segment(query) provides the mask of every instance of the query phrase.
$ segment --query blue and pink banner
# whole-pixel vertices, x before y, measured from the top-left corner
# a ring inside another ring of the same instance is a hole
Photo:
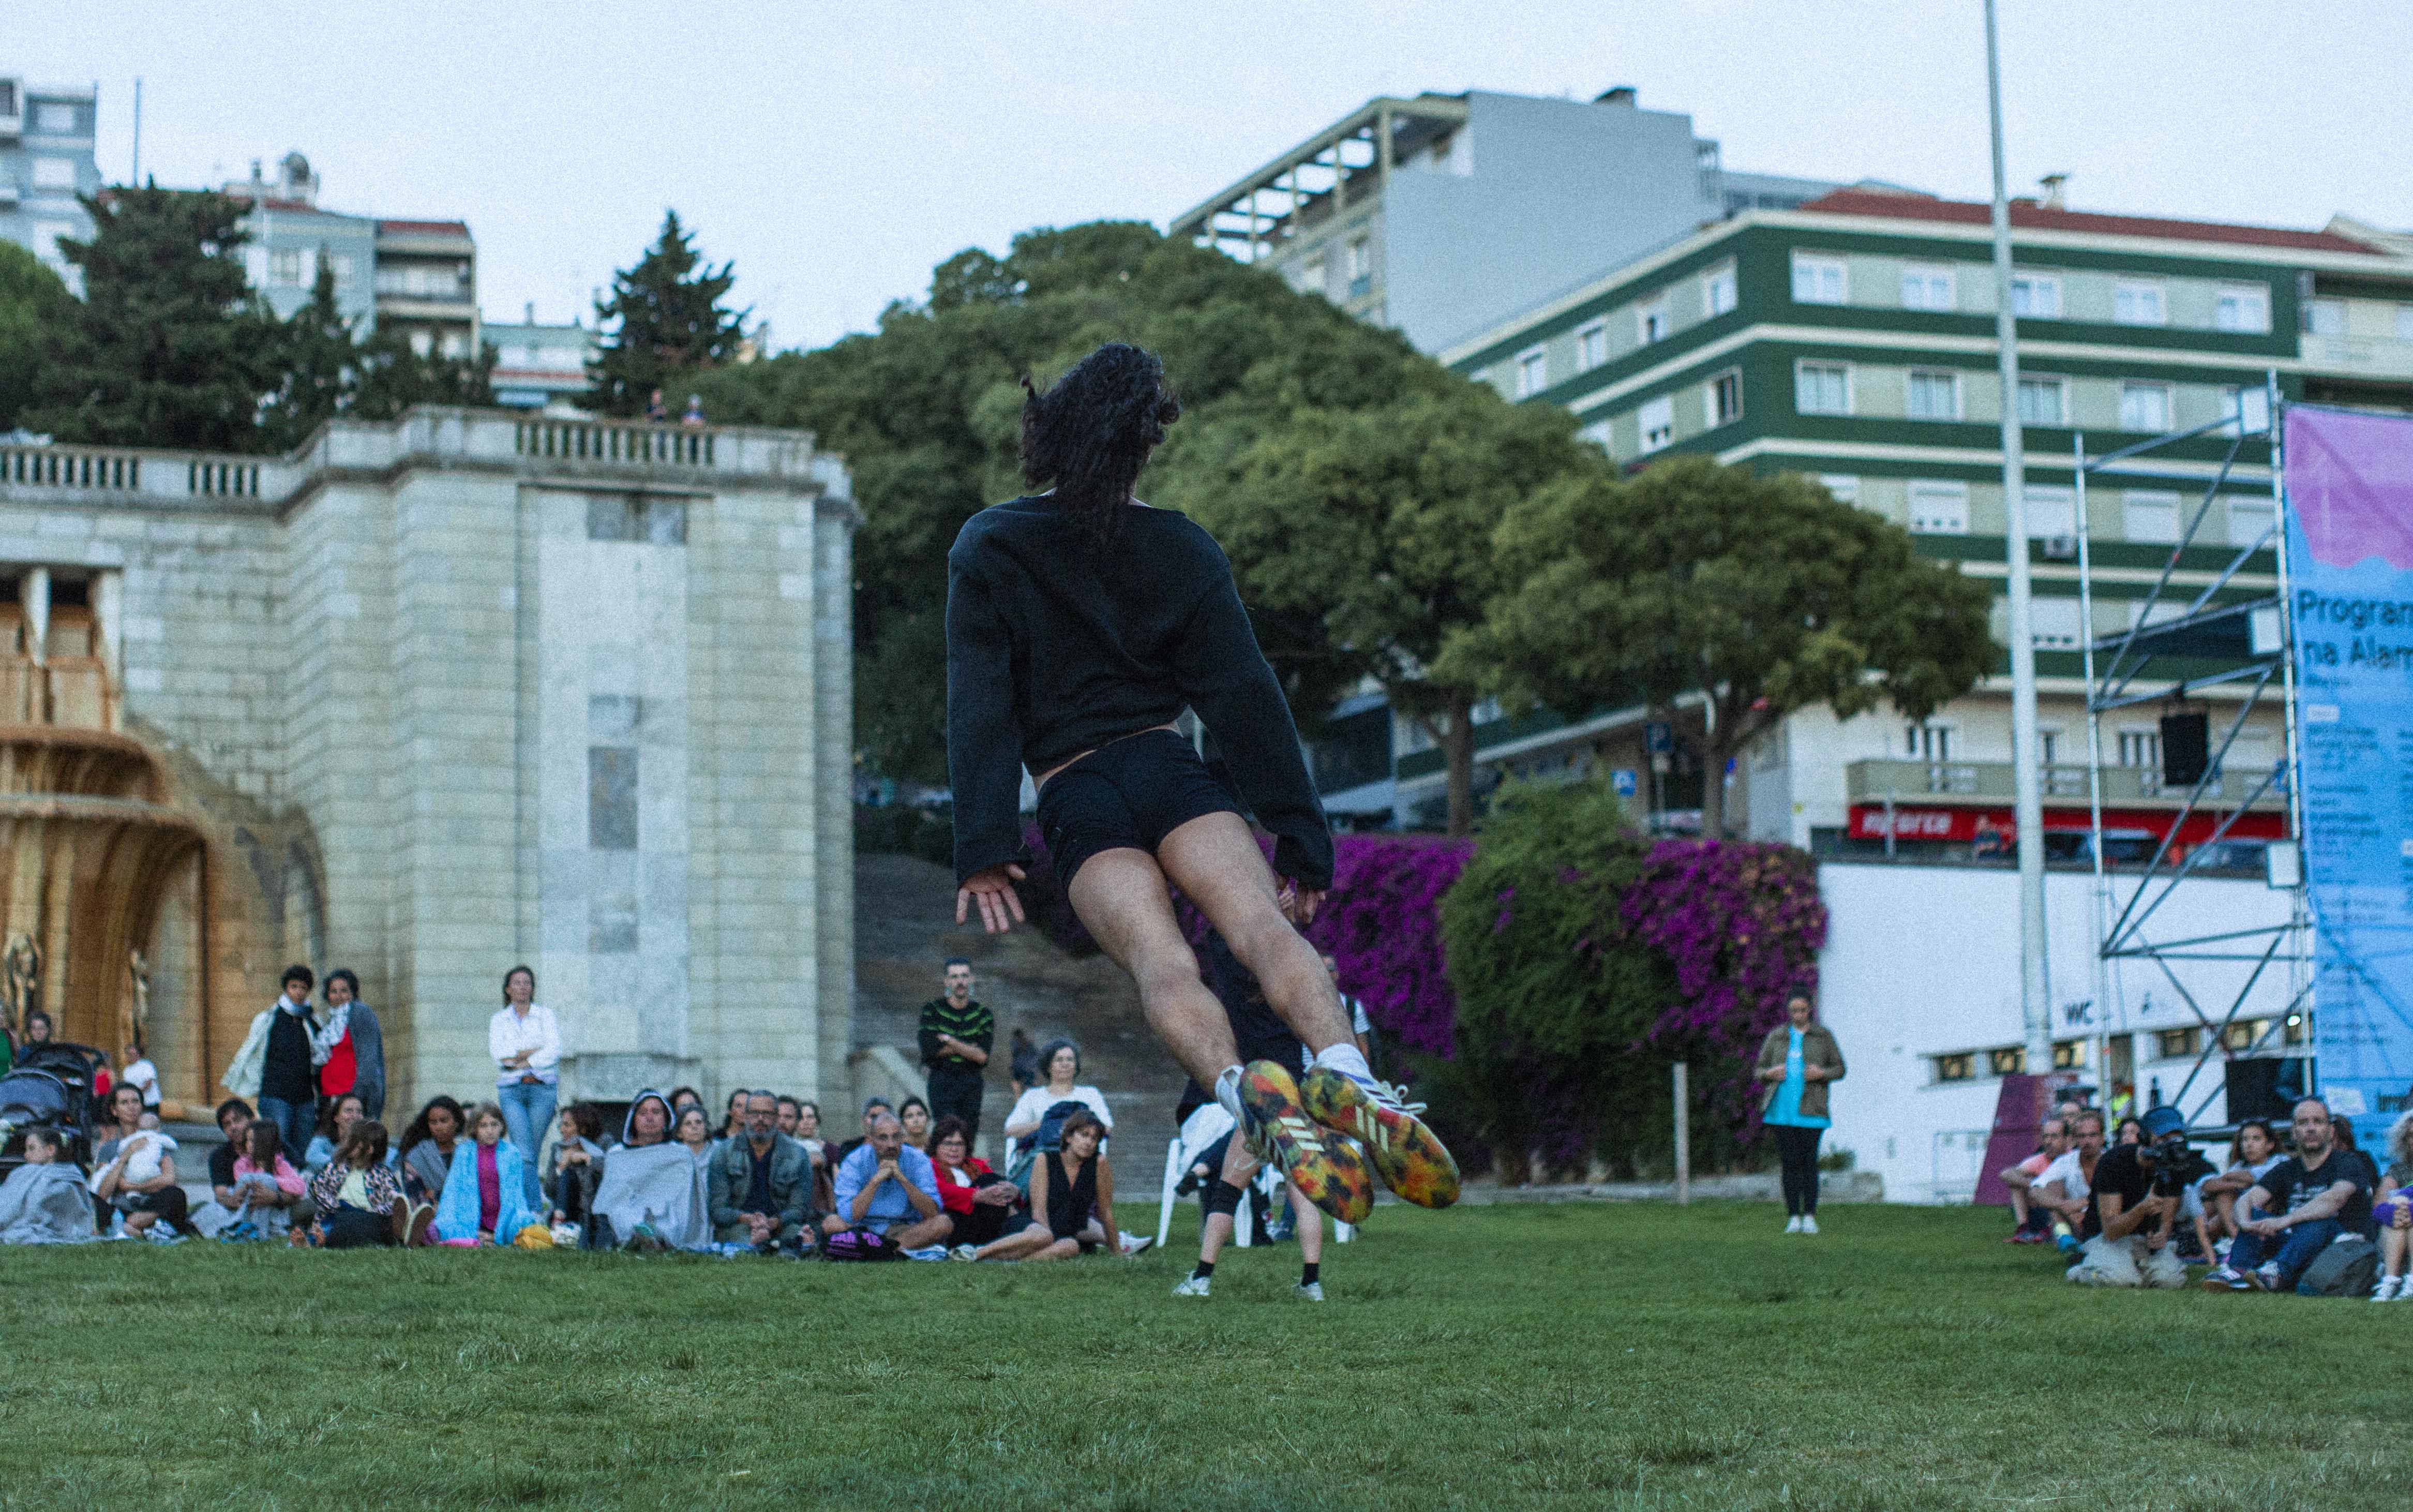
[[[2286,413],[2284,462],[2302,772],[2306,886],[2316,931],[2315,1006],[2318,1082],[2335,1112],[2353,1117],[2361,1147],[2376,1151],[2413,1088],[2413,418],[2296,406]]]

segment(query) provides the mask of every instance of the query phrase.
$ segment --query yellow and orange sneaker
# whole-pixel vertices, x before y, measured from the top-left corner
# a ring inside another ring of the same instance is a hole
[[[1373,1179],[1365,1160],[1347,1141],[1331,1138],[1303,1108],[1298,1084],[1278,1063],[1262,1059],[1243,1068],[1238,1097],[1248,1117],[1243,1132],[1250,1149],[1277,1168],[1312,1203],[1342,1223],[1362,1224],[1373,1206]]]
[[[1312,1066],[1299,1082],[1301,1104],[1317,1123],[1358,1140],[1382,1182],[1402,1199],[1429,1208],[1443,1208],[1458,1200],[1461,1180],[1455,1160],[1435,1135],[1416,1116],[1423,1105],[1403,1102],[1396,1089],[1377,1080],[1364,1080],[1326,1066]]]

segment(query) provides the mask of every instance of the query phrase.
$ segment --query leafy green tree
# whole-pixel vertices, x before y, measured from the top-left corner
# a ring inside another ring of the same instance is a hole
[[[413,351],[406,331],[382,330],[373,333],[360,345],[357,379],[344,412],[359,419],[392,419],[416,404],[488,408],[495,404],[490,376],[499,356],[493,344],[482,344],[475,358],[450,358]]]
[[[1480,625],[1488,602],[1512,585],[1499,575],[1492,536],[1512,506],[1556,480],[1606,476],[1597,455],[1576,441],[1573,418],[1555,407],[1510,405],[1487,389],[1453,378],[1422,360],[1402,359],[1386,402],[1351,410],[1302,409],[1260,431],[1220,469],[1191,468],[1170,498],[1214,532],[1234,559],[1247,598],[1268,609],[1320,621],[1324,634],[1310,649],[1329,651],[1341,677],[1371,676],[1396,711],[1419,724],[1444,752],[1450,834],[1467,835],[1473,822],[1473,707],[1493,689],[1494,671],[1488,662],[1436,665],[1444,644]]]
[[[1724,832],[1722,776],[1726,761],[1791,712],[1823,701],[1842,719],[1888,704],[1913,721],[1971,688],[2000,656],[1988,633],[1989,590],[1948,565],[1919,558],[1906,531],[1867,511],[1839,502],[1813,480],[1691,458],[1671,460],[1621,482],[1604,474],[1567,477],[1512,506],[1496,531],[1501,589],[1483,622],[1457,635],[1439,659],[1444,676],[1492,681],[1512,699],[1570,713],[1638,701],[1664,711],[1685,694],[1708,697],[1703,833]]]
[[[260,409],[261,442],[271,450],[284,451],[303,443],[319,425],[348,408],[360,377],[361,348],[351,323],[339,309],[330,259],[320,257],[311,300],[280,324],[277,338],[277,384]]]
[[[62,253],[81,271],[85,293],[72,319],[57,322],[21,422],[66,442],[221,450],[255,450],[266,442],[258,421],[260,399],[274,388],[279,325],[249,290],[241,258],[243,206],[224,196],[145,186],[82,199],[96,227],[92,241],[61,240]]]
[[[19,415],[34,399],[36,376],[43,368],[45,344],[55,331],[79,316],[77,302],[59,276],[24,246],[0,241],[0,431],[13,427]]]
[[[701,257],[674,212],[668,212],[658,240],[631,268],[615,273],[611,297],[597,303],[598,315],[609,333],[590,367],[589,406],[615,416],[643,414],[651,393],[681,375],[724,363],[738,355],[746,312],[730,312],[721,304],[735,282],[731,262],[713,268]]]

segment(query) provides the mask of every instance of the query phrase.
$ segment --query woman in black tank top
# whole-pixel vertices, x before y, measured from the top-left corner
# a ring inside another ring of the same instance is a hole
[[[1030,1207],[1035,1222],[1020,1232],[1007,1236],[961,1257],[985,1259],[1056,1260],[1073,1257],[1100,1246],[1118,1243],[1118,1236],[1112,1227],[1113,1182],[1110,1165],[1099,1150],[1105,1130],[1095,1115],[1083,1108],[1067,1116],[1061,1127],[1059,1151],[1043,1152],[1031,1170]]]

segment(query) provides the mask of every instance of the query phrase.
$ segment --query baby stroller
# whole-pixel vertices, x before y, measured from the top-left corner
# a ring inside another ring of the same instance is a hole
[[[26,1047],[6,1077],[0,1077],[0,1180],[22,1163],[22,1130],[37,1124],[51,1127],[66,1137],[65,1157],[88,1171],[92,1153],[97,1145],[103,1113],[91,1093],[96,1072],[105,1060],[100,1052],[83,1046],[56,1041]]]

